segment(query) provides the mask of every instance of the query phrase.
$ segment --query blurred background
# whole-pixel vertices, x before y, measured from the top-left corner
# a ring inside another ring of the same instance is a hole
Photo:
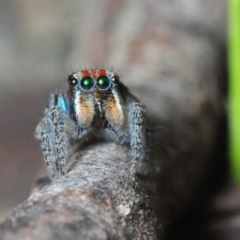
[[[118,0],[83,0],[79,1],[49,0],[36,1],[26,0],[13,0],[11,1],[0,1],[0,157],[0,221],[17,205],[27,198],[32,185],[35,180],[47,174],[38,142],[34,137],[35,127],[42,116],[50,93],[57,89],[66,89],[66,79],[69,74],[78,69],[101,67],[112,68],[119,73],[124,83],[131,87],[140,85],[146,81],[150,84],[156,80],[154,76],[158,75],[164,82],[164,79],[170,80],[173,73],[179,64],[175,51],[169,51],[169,45],[174,44],[181,53],[181,46],[185,46],[190,56],[192,49],[200,47],[197,42],[192,42],[191,46],[184,43],[184,29],[179,32],[169,31],[169,26],[174,26],[175,29],[190,28],[196,29],[192,34],[212,36],[216,43],[223,46],[226,44],[226,9],[224,0],[213,0],[209,1],[195,0],[182,0],[174,1],[164,0],[136,1]],[[174,92],[178,90],[179,85],[174,85]],[[150,96],[142,95],[149,100]],[[189,65],[187,59],[185,65]]]

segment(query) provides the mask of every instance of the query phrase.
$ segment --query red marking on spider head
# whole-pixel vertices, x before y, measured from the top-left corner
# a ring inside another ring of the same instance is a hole
[[[94,69],[90,70],[92,77],[96,79],[97,77],[97,69]]]
[[[106,76],[106,70],[104,69],[99,69],[98,71],[98,75],[101,76]]]
[[[91,75],[89,70],[83,70],[81,71],[82,77],[89,77]]]
[[[99,76],[106,76],[106,70],[104,69],[91,69],[89,70],[81,70],[82,77],[87,77],[92,76],[90,77],[97,78]]]

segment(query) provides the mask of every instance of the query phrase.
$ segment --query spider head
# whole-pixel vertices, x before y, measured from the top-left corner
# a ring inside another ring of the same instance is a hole
[[[69,88],[69,95],[73,102],[71,111],[75,113],[75,117],[79,123],[83,127],[90,127],[91,125],[98,126],[102,126],[107,123],[114,125],[121,125],[123,121],[123,115],[119,100],[118,92],[116,89],[119,83],[119,78],[114,72],[103,69],[95,69],[91,70],[83,70],[79,72],[73,74],[69,76],[68,80]]]

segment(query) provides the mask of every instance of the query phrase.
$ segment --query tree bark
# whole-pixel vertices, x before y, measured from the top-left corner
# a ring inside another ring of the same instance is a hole
[[[67,175],[50,182],[46,178],[38,181],[33,188],[33,192],[28,199],[14,210],[5,220],[1,225],[0,230],[0,239],[91,239],[156,239],[160,232],[160,226],[154,213],[149,204],[149,198],[148,194],[139,188],[137,180],[130,173],[130,163],[128,159],[128,148],[111,143],[100,143],[88,147],[74,156],[70,162]]]

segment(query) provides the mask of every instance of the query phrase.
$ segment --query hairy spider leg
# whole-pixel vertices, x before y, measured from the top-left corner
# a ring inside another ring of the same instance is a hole
[[[61,92],[58,92],[57,95],[57,103],[58,107],[59,107],[69,115],[70,115],[69,110],[69,104],[66,100],[64,96]]]
[[[91,130],[90,126],[94,115],[94,107],[91,101],[90,101],[83,96],[77,91],[76,93],[75,91],[71,100],[71,104],[73,107],[71,112],[74,116],[76,124],[73,132],[71,138],[74,140],[82,140]]]
[[[52,180],[54,177],[54,163],[58,171],[63,175],[66,173],[66,163],[69,144],[69,139],[72,132],[74,128],[74,122],[70,119],[69,106],[64,96],[61,92],[57,92],[50,95],[49,103],[48,107],[45,111],[45,115],[37,128],[37,132],[36,135],[39,136],[39,130],[41,135],[40,139],[44,157],[49,171],[50,177]]]
[[[104,105],[103,104],[105,115],[107,120],[110,125],[110,127],[103,129],[100,133],[103,137],[105,134],[107,138],[112,140],[121,144],[126,143],[130,143],[129,135],[128,130],[124,125],[125,117],[124,118],[125,107],[124,98],[123,100],[121,96],[114,88],[112,91],[113,95],[109,96],[107,100],[105,100]]]
[[[130,137],[130,155],[132,162],[132,169],[131,169],[133,173],[140,172],[142,172],[144,167],[144,161],[147,160],[148,143],[147,137],[148,138],[146,118],[143,106],[132,97],[128,100],[128,121]]]
[[[51,179],[55,178],[54,177],[54,166],[55,158],[53,150],[54,146],[53,145],[53,141],[51,133],[51,124],[48,120],[48,118],[44,121],[42,120],[39,124],[36,130],[36,135],[39,140],[41,140],[41,146],[43,153],[44,158],[47,166],[47,169],[49,173]]]

